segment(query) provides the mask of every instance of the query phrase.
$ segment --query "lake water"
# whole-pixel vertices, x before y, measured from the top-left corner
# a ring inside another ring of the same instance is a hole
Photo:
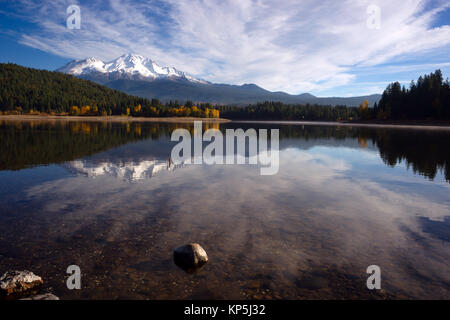
[[[2,121],[0,125],[0,274],[9,269],[30,270],[44,278],[46,289],[65,299],[342,299],[426,298],[450,299],[450,130],[418,130],[332,126],[235,123],[208,125],[217,128],[280,128],[280,162],[278,175],[262,176],[257,165],[173,165],[169,160],[172,147],[169,134],[176,128],[193,128],[188,124],[66,122],[22,122]],[[188,274],[173,263],[173,249],[190,242],[199,242],[209,254],[210,262],[195,274]],[[82,273],[82,290],[68,290],[66,268],[74,264],[80,266]],[[368,290],[366,268],[377,264],[381,270],[381,290]]]

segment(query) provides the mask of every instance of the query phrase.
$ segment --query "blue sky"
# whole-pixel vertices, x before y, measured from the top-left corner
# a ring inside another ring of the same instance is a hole
[[[450,78],[450,2],[438,0],[372,0],[322,0],[226,0],[214,1],[196,0],[134,1],[127,0],[87,1],[58,0],[38,1],[29,0],[9,1],[0,0],[0,62],[12,62],[31,67],[54,70],[71,60],[94,56],[107,61],[126,53],[136,53],[149,57],[164,66],[172,66],[208,81],[234,84],[253,83],[273,91],[283,91],[295,94],[309,92],[319,96],[351,96],[382,92],[389,82],[398,81],[407,84],[420,75],[440,69]],[[73,3],[81,8],[81,30],[71,30],[66,27],[66,8]],[[379,16],[369,9],[374,7],[379,9]]]

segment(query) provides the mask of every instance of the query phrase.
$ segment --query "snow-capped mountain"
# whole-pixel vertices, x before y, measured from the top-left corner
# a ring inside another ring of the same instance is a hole
[[[144,80],[167,79],[182,79],[197,83],[207,83],[207,82],[196,78],[184,72],[180,71],[173,67],[161,67],[154,61],[141,55],[133,54],[125,54],[109,62],[105,62],[97,58],[93,57],[81,60],[76,60],[69,63],[56,71],[65,73],[84,78],[107,81],[112,80],[126,79],[131,80]]]
[[[156,98],[165,102],[172,100],[215,103],[220,104],[229,104],[244,105],[264,101],[277,101],[294,104],[306,104],[337,105],[358,106],[363,101],[367,99],[371,105],[380,100],[381,95],[377,94],[368,96],[350,97],[316,97],[310,94],[291,95],[283,92],[271,92],[253,84],[233,85],[229,84],[213,83],[196,78],[172,67],[162,67],[152,60],[137,54],[125,54],[111,61],[106,62],[94,57],[71,62],[56,71],[73,75],[86,80],[90,80],[106,86],[132,95],[150,99]]]

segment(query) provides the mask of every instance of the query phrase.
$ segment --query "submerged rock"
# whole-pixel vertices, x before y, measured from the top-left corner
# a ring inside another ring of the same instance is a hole
[[[26,298],[20,299],[23,300],[58,300],[60,299],[56,296],[50,293],[48,293],[44,294],[34,295]]]
[[[195,243],[189,243],[191,244],[184,245],[175,249],[174,254],[174,260],[175,264],[187,272],[192,273],[197,271],[208,262],[208,257],[206,252],[199,244]]]
[[[28,295],[37,294],[41,288],[43,284],[42,278],[36,275],[29,271],[26,270],[22,271],[8,271],[0,277],[0,296],[5,299],[16,299],[24,297]]]

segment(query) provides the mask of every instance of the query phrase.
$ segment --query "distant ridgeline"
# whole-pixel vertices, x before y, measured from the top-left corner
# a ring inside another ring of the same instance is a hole
[[[373,109],[369,109],[366,104],[362,104],[359,109],[361,119],[396,120],[420,120],[424,119],[441,120],[450,120],[450,83],[448,79],[444,81],[441,70],[437,70],[429,75],[421,76],[416,82],[412,81],[407,89],[398,82],[391,83],[383,93],[381,99],[377,105],[376,102]]]
[[[53,72],[28,68],[13,64],[0,64],[0,112],[11,114],[38,114],[36,113],[79,115],[117,115],[148,116],[152,117],[167,116],[219,117],[219,112],[209,104],[204,104],[196,106],[189,102],[183,106],[176,102],[171,102],[163,104],[157,99],[150,100],[129,95],[86,80],[79,79],[75,77],[57,72]]]

